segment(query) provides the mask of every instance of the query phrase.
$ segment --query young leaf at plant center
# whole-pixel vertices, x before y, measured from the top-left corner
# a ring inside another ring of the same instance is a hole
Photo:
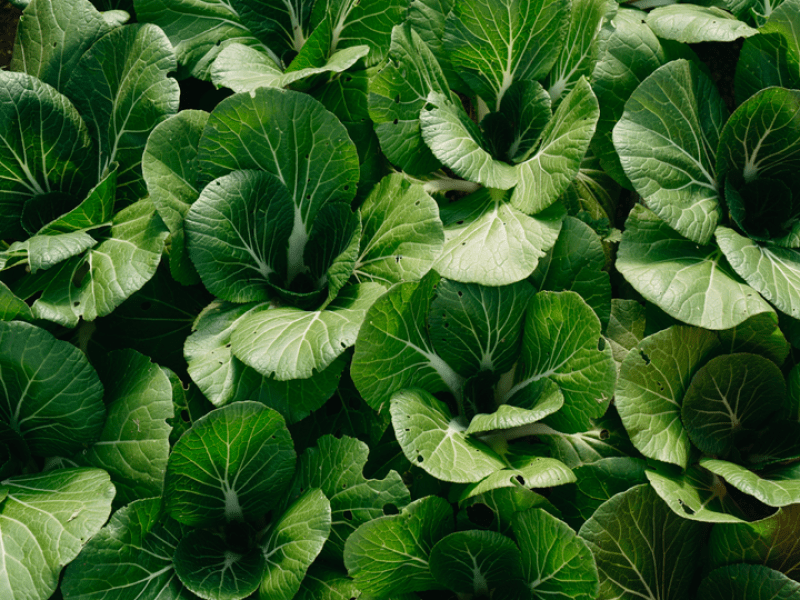
[[[737,489],[754,497],[768,506],[781,507],[800,502],[800,467],[797,463],[773,466],[757,472],[752,471],[743,466],[729,462],[712,458],[702,458],[699,465],[723,478],[728,483]]]
[[[440,588],[431,574],[429,567],[429,558],[432,547],[440,540],[452,532],[454,527],[451,507],[444,499],[436,496],[429,496],[411,503],[397,515],[381,517],[361,525],[347,540],[345,546],[344,561],[349,573],[362,593],[382,596]]]
[[[185,587],[202,598],[209,600],[240,600],[250,595],[258,589],[265,566],[264,554],[256,547],[244,549],[240,548],[232,549],[230,540],[225,539],[224,535],[201,529],[193,529],[183,536],[175,549],[173,560],[175,573]]]
[[[0,495],[5,496],[0,507],[0,542],[3,564],[12,565],[0,581],[0,593],[4,598],[15,599],[47,600],[56,590],[61,569],[78,555],[84,543],[97,533],[110,515],[114,489],[107,474],[102,469],[62,469],[42,474],[16,476],[0,483]]]
[[[493,286],[506,285],[517,282],[529,276],[535,269],[539,260],[556,242],[564,214],[563,208],[558,202],[537,215],[529,216],[514,208],[509,202],[510,192],[493,189],[481,189],[461,200],[442,208],[440,214],[444,227],[445,243],[441,254],[432,267],[444,276],[457,281]]]
[[[429,564],[431,572],[441,586],[458,593],[480,596],[487,596],[501,589],[508,593],[518,592],[523,585],[522,576],[521,553],[515,543],[509,538],[497,532],[472,530],[455,532],[439,540],[431,550]]]
[[[0,72],[0,158],[0,176],[5,182],[0,193],[0,208],[4,216],[0,229],[2,239],[23,239],[27,237],[20,223],[24,203],[34,197],[56,191],[76,199],[84,197],[95,181],[87,176],[96,162],[96,151],[85,123],[68,99],[50,86],[31,76],[21,73]],[[27,118],[30,113],[38,116],[33,120]]]
[[[721,132],[728,115],[725,105],[711,80],[689,61],[677,60],[660,67],[641,83],[625,105],[625,112],[614,129],[613,140],[626,174],[647,205],[673,228],[697,244],[708,244],[722,215],[719,203],[719,185],[714,162]]]
[[[425,390],[417,388],[406,388],[392,395],[390,410],[396,437],[409,461],[441,480],[462,483],[477,482],[494,472],[504,468],[508,465],[487,445],[466,435],[467,426],[457,417],[453,417],[447,406]]]
[[[239,16],[243,25],[259,39],[279,60],[288,62],[292,54],[301,50],[310,33],[310,20],[313,3],[306,0],[244,0],[232,0],[230,9]]]
[[[141,171],[141,162],[147,134],[160,122],[178,110],[180,90],[177,81],[167,76],[177,67],[173,48],[163,31],[150,24],[117,27],[95,43],[81,58],[71,75],[65,91],[85,119],[98,143],[100,155],[96,166],[97,180],[101,179],[112,162],[119,162],[118,183],[118,195],[129,204],[145,196],[146,190]]]
[[[681,421],[681,404],[695,372],[718,348],[719,342],[713,333],[699,329],[675,326],[646,338],[628,353],[622,364],[615,394],[615,403],[630,438],[636,448],[647,457],[687,468],[691,447],[689,436]]]
[[[542,495],[522,487],[515,487],[499,488],[477,495],[462,500],[459,505],[460,510],[457,515],[457,526],[459,530],[476,528],[492,530],[509,536],[513,535],[512,528],[512,519],[516,513],[532,508],[541,508],[555,515],[560,515],[560,511]]]
[[[338,295],[335,300],[320,310],[306,311],[295,308],[270,308],[262,306],[242,318],[236,325],[231,338],[232,350],[235,356],[262,375],[274,377],[278,381],[309,378],[326,368],[348,348],[353,345],[368,310],[386,289],[378,283],[364,283],[346,286]]]
[[[800,3],[796,0],[786,0],[773,9],[766,22],[759,30],[759,35],[746,39],[742,47],[736,69],[734,84],[735,100],[739,105],[756,92],[769,87],[777,86],[793,89],[800,89],[800,35],[798,31]]]
[[[558,59],[569,28],[569,4],[562,0],[527,0],[517,3],[506,0],[467,0],[455,3],[445,25],[444,48],[454,67],[470,88],[492,108],[498,110],[504,95],[515,80],[541,80]],[[495,27],[487,28],[485,23],[493,23]]]
[[[598,570],[589,545],[564,523],[541,508],[534,508],[523,512],[516,513],[512,519],[514,532],[522,553],[522,567],[525,586],[535,598],[547,598],[555,595],[577,600],[591,600],[599,597]]]
[[[234,38],[237,42],[265,49],[262,43],[242,24],[236,11],[227,3],[220,0],[209,0],[199,3],[195,0],[170,0],[169,10],[164,10],[164,0],[133,0],[137,19],[143,23],[152,23],[158,26],[166,33],[175,49],[175,54],[183,76],[189,75],[208,81],[211,64],[222,48],[222,42]]]
[[[611,308],[611,285],[608,273],[604,271],[606,259],[601,240],[591,227],[573,217],[568,217],[564,220],[557,242],[550,251],[539,263],[536,270],[529,279],[538,290],[562,291],[569,290],[576,292],[590,305],[600,320],[603,330],[608,326]]]
[[[742,564],[738,564],[714,569],[700,584],[697,593],[710,600],[800,600],[800,583],[791,580],[779,572],[762,565]]]
[[[507,190],[517,185],[519,178],[518,170],[511,166],[494,158],[486,149],[487,145],[479,128],[470,118],[460,103],[456,103],[447,95],[431,90],[426,100],[431,108],[421,110],[420,123],[423,140],[439,160],[456,174],[465,179],[492,188]]]
[[[170,454],[164,482],[164,511],[180,522],[190,525],[201,526],[244,520],[261,516],[277,503],[280,495],[288,486],[294,472],[296,456],[283,418],[275,411],[255,402],[238,402],[214,411],[195,422],[193,426],[177,443]]]
[[[76,457],[78,464],[103,468],[109,473],[116,488],[115,506],[119,507],[137,499],[161,495],[165,469],[170,448],[169,437],[171,428],[165,420],[174,416],[171,385],[165,372],[147,357],[131,349],[114,351],[107,355],[99,366],[101,380],[105,389],[104,399],[108,414],[100,439],[87,450]]]
[[[714,357],[695,374],[683,398],[681,410],[682,421],[693,443],[707,454],[725,458],[735,450],[738,455],[744,436],[757,430],[775,416],[784,406],[787,400],[785,381],[778,367],[770,360],[754,354],[739,353]]]
[[[613,241],[619,241],[611,237],[615,235],[613,226],[616,220],[617,209],[619,202],[621,189],[619,185],[603,168],[600,160],[595,154],[590,143],[590,148],[581,163],[580,168],[575,178],[559,199],[565,206],[569,215],[578,218],[593,228],[603,239],[607,254],[609,254],[608,245]],[[592,139],[597,139],[597,131]]]
[[[592,463],[580,465],[572,471],[577,479],[576,483],[557,487],[552,490],[548,497],[562,512],[563,520],[571,527],[577,530],[589,518],[601,504],[616,494],[648,481],[645,475],[645,462],[639,458],[621,457],[610,457],[600,459]]]
[[[185,285],[199,283],[199,277],[189,259],[185,244],[185,236],[183,223],[191,205],[200,196],[199,171],[195,168],[199,142],[208,118],[207,111],[183,110],[158,124],[149,135],[142,159],[143,176],[151,199],[158,212],[171,233],[170,256],[170,269],[174,279]]]
[[[0,322],[0,379],[3,383],[0,395],[0,417],[21,435],[34,456],[72,455],[99,438],[107,412],[102,401],[103,387],[94,369],[81,351],[67,342],[58,340],[44,329],[22,322]]]
[[[479,496],[498,489],[534,489],[554,487],[576,482],[574,474],[567,466],[555,459],[541,456],[542,446],[532,446],[517,443],[513,445],[507,445],[502,454],[507,466],[500,470],[496,470],[480,481],[469,485],[463,489],[459,497],[459,502],[463,502],[469,498]],[[491,441],[490,436],[486,441]]]
[[[408,23],[394,27],[387,61],[369,81],[369,116],[374,123],[381,148],[389,161],[410,175],[421,175],[438,169],[441,165],[422,140],[420,127],[420,113],[427,102],[428,95],[432,90],[446,95],[450,93],[448,83],[434,55],[415,30]]]
[[[636,456],[636,452],[622,423],[615,409],[613,403],[601,419],[592,420],[592,426],[584,431],[572,434],[566,434],[553,430],[547,433],[543,431],[538,434],[543,442],[549,447],[552,456],[573,469],[582,465],[589,464],[604,458]]]
[[[64,89],[80,58],[98,39],[112,29],[95,7],[87,0],[66,0],[59,2],[48,0],[32,0],[25,10],[25,18],[20,20],[10,66],[11,71],[24,72],[55,88],[63,93]]]
[[[73,562],[67,567],[61,587],[65,600],[77,600],[81,598],[113,598],[117,600],[151,599],[166,600],[189,600],[189,595],[178,579],[172,565],[172,555],[184,532],[182,526],[170,518],[160,519],[160,498],[135,501],[114,513],[110,520],[86,545],[81,552],[80,559]]]
[[[547,418],[547,423],[557,430],[569,433],[584,431],[592,426],[590,419],[603,416],[613,393],[617,373],[609,347],[599,351],[600,323],[596,315],[576,292],[539,292],[530,300],[525,319],[521,357],[514,374],[514,385],[502,396],[501,401],[512,401],[515,394],[530,384],[544,378],[554,381],[564,395],[564,408]]]
[[[599,115],[599,104],[586,78],[581,78],[567,96],[561,101],[551,119],[543,130],[538,144],[518,158],[518,183],[511,196],[511,205],[527,214],[539,213],[557,200],[576,176],[594,134]]]
[[[263,574],[260,589],[260,597],[287,600],[294,598],[309,567],[320,553],[331,531],[331,504],[321,490],[313,489],[308,491],[291,505],[270,528],[261,545],[261,550],[266,561],[266,568]]]
[[[549,94],[538,81],[520,80],[512,84],[504,96],[498,113],[490,113],[481,122],[481,127],[491,145],[493,138],[507,138],[507,145],[503,145],[502,152],[494,152],[495,156],[505,157],[508,161],[519,162],[525,159],[540,140],[543,131],[552,118],[551,101]],[[496,128],[501,131],[490,131],[489,124],[493,116],[498,119]]]
[[[715,6],[703,6],[691,4],[660,6],[649,13],[646,19],[646,23],[659,38],[690,44],[704,42],[730,42],[741,37],[749,37],[757,34],[758,30],[737,19],[730,13]]]
[[[709,541],[709,562],[711,567],[723,566],[740,562],[761,564],[781,572],[785,575],[796,580],[800,574],[800,547],[796,533],[800,528],[800,505],[795,504],[783,508],[768,518],[752,523],[728,524],[717,526],[712,529]]]
[[[418,185],[410,183],[400,174],[393,174],[386,177],[374,188],[360,209],[362,221],[361,245],[353,272],[358,281],[374,281],[391,285],[397,282],[421,279],[441,252],[444,236],[437,203]]]
[[[599,507],[592,517],[581,528],[579,534],[587,543],[595,557],[600,579],[600,597],[611,597],[629,594],[652,597],[652,590],[657,589],[662,600],[676,600],[688,597],[697,568],[701,566],[700,553],[706,532],[706,525],[679,517],[671,511],[648,485],[639,485],[614,496]]]
[[[363,319],[363,325],[359,331],[351,368],[351,375],[357,389],[367,403],[374,409],[380,412],[389,406],[390,399],[395,392],[408,387],[420,387],[432,393],[447,391],[460,395],[464,380],[435,353],[426,325],[434,292],[440,279],[436,271],[431,271],[418,282],[401,283],[393,287],[374,303]]]
[[[660,465],[654,470],[647,470],[646,475],[652,487],[675,514],[685,519],[710,523],[739,523],[753,519],[753,513],[757,514],[757,505],[754,501],[743,502],[728,489],[724,481],[718,476],[695,464],[682,473],[664,465]]]
[[[81,318],[87,322],[108,314],[139,289],[152,277],[158,266],[168,232],[149,199],[143,199],[116,213],[109,232],[102,236],[100,243],[89,250],[85,255],[73,257],[46,271],[24,277],[15,284],[13,292],[25,299],[41,294],[33,303],[32,310],[37,318],[46,319],[67,327],[75,327]]]
[[[550,379],[541,379],[531,383],[520,390],[505,403],[497,405],[492,401],[495,396],[502,397],[505,389],[504,382],[510,384],[514,373],[513,369],[504,374],[496,386],[484,393],[490,397],[489,401],[481,397],[481,391],[470,392],[469,387],[471,380],[465,385],[465,396],[476,408],[477,413],[470,419],[467,434],[480,434],[503,430],[499,435],[518,437],[526,432],[525,426],[535,423],[560,410],[564,404],[564,395],[558,385]],[[492,412],[485,412],[496,407]]]
[[[698,327],[715,330],[731,329],[756,314],[774,312],[768,303],[751,287],[743,282],[730,265],[716,245],[700,246],[678,234],[651,211],[637,204],[628,217],[617,257],[616,268],[645,299],[655,304],[673,318]]]

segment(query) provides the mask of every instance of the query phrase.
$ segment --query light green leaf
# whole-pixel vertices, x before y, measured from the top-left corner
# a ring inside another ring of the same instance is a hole
[[[266,563],[266,567],[261,582],[260,593],[261,597],[279,600],[289,600],[294,597],[308,568],[314,561],[322,549],[331,531],[331,504],[321,490],[312,488],[292,504],[269,530],[261,547]]]
[[[699,461],[701,466],[721,477],[728,483],[739,490],[756,498],[768,506],[781,507],[800,502],[800,468],[797,463],[786,466],[780,465],[766,469],[757,473],[749,470],[745,467],[725,461],[711,458],[703,458]]]
[[[563,0],[526,0],[522,2],[507,0],[467,0],[454,3],[453,10],[447,17],[444,38],[444,48],[458,73],[477,95],[484,99],[493,109],[498,110],[504,94],[515,80],[541,80],[558,59],[569,28],[570,4]],[[485,27],[488,22],[493,27]]]
[[[322,309],[315,311],[306,311],[295,308],[276,308],[262,307],[246,315],[237,323],[231,338],[232,350],[235,356],[262,375],[272,376],[279,381],[308,378],[327,367],[349,347],[355,343],[357,335],[368,310],[384,291],[383,287],[375,282],[348,286],[339,293],[335,300]]]
[[[561,409],[564,404],[564,396],[557,384],[549,379],[542,379],[532,382],[520,390],[509,400],[513,404],[501,404],[494,412],[487,414],[480,412],[471,419],[467,430],[467,434],[476,434],[498,430],[510,430],[537,422]],[[497,392],[502,393],[499,384]]]
[[[698,594],[710,600],[800,600],[800,583],[792,580],[779,572],[762,565],[744,564],[737,564],[724,567],[712,571],[701,583],[698,589]]]
[[[20,433],[35,456],[71,455],[98,438],[102,429],[106,411],[102,401],[103,387],[95,371],[83,353],[74,346],[33,325],[21,322],[0,322],[0,415],[16,432]]]
[[[300,496],[303,490],[319,488],[330,501],[332,526],[330,537],[323,551],[323,557],[341,561],[345,541],[354,530],[362,524],[384,515],[387,507],[401,508],[409,503],[411,499],[408,491],[398,473],[392,470],[384,480],[367,479],[362,475],[367,462],[369,448],[365,443],[347,436],[340,438],[325,434],[318,439],[316,446],[309,449],[300,457],[294,481],[287,495],[287,503]]]
[[[655,471],[649,469],[645,474],[653,488],[674,513],[684,519],[712,523],[740,523],[748,519],[747,506],[740,506],[726,487],[724,481],[714,474],[696,465],[692,465],[685,472],[680,473],[668,468],[661,468]]]
[[[426,100],[433,108],[421,110],[420,119],[422,137],[437,159],[462,178],[479,183],[487,187],[506,190],[515,186],[519,179],[518,171],[512,166],[497,160],[485,149],[486,144],[478,127],[469,117],[462,106],[444,94],[432,90]]]
[[[98,181],[112,162],[119,162],[121,167],[118,173],[118,193],[130,202],[138,200],[147,193],[140,166],[148,133],[161,121],[177,112],[180,93],[178,83],[167,75],[178,67],[172,46],[163,31],[151,24],[119,26],[96,42],[81,58],[70,77],[66,92],[89,125],[98,142],[100,153],[96,171]]]
[[[597,100],[585,78],[581,78],[560,104],[542,133],[539,145],[531,148],[517,168],[519,181],[511,197],[511,205],[527,214],[538,213],[552,204],[567,188],[577,174],[595,130],[600,111]],[[528,158],[534,149],[536,154]]]
[[[441,586],[458,593],[482,596],[488,596],[498,590],[509,591],[523,586],[521,556],[519,549],[511,539],[499,533],[492,531],[471,530],[455,532],[439,540],[431,550],[429,563],[431,572]]]
[[[238,43],[229,43],[219,53],[211,66],[210,75],[212,82],[218,87],[226,87],[236,92],[250,92],[260,87],[284,88],[293,83],[312,76],[327,73],[340,73],[350,68],[360,59],[367,55],[369,48],[365,46],[356,46],[334,52],[325,64],[319,67],[306,68],[287,72],[281,71],[270,57],[257,49]]]
[[[266,47],[242,24],[237,14],[229,4],[223,0],[172,0],[166,11],[163,0],[134,0],[135,11],[139,22],[156,24],[166,33],[175,49],[175,53],[178,62],[189,75],[205,80],[209,79],[210,66],[222,48],[222,41],[243,43],[268,51]]]
[[[502,456],[509,466],[501,470],[497,470],[478,482],[467,486],[460,495],[459,501],[462,502],[469,498],[479,496],[500,489],[519,489],[548,488],[572,483],[576,481],[575,475],[568,467],[558,460],[527,453],[524,446],[521,450],[513,447]]]
[[[149,199],[143,199],[117,213],[109,232],[101,237],[102,241],[83,256],[70,259],[46,271],[25,277],[15,284],[14,292],[24,299],[41,292],[40,297],[33,302],[32,309],[35,317],[49,320],[68,327],[75,327],[81,318],[87,321],[109,314],[125,300],[141,288],[156,272],[168,232]]]
[[[173,557],[174,570],[183,585],[201,598],[208,600],[240,600],[250,595],[258,589],[265,563],[263,554],[256,548],[241,552],[229,549],[223,536],[218,533],[201,529],[195,529],[190,531],[181,539],[176,548]]]
[[[135,501],[114,513],[107,525],[94,536],[81,551],[80,559],[72,562],[66,570],[61,587],[65,600],[189,600],[189,595],[178,580],[172,566],[172,555],[183,533],[181,525],[171,519],[160,520],[160,498]]]
[[[286,490],[294,473],[296,457],[291,439],[282,417],[275,411],[255,402],[238,402],[214,411],[195,422],[193,426],[175,445],[169,457],[164,483],[164,511],[180,522],[191,525],[210,525],[243,520],[261,516],[279,501],[280,494]]]
[[[449,95],[449,86],[440,67],[429,46],[424,43],[416,31],[405,23],[393,28],[387,63],[369,81],[369,117],[373,122],[382,150],[390,162],[412,175],[424,174],[435,170],[442,165],[433,155],[421,138],[420,113],[427,101],[428,94],[433,91]]]
[[[774,246],[762,246],[725,227],[719,227],[715,234],[719,246],[733,268],[749,285],[783,312],[795,318],[800,317],[800,265],[800,251]]]
[[[444,237],[437,204],[420,186],[409,182],[401,174],[393,174],[386,177],[375,187],[361,207],[362,231],[360,252],[353,271],[358,280],[375,281],[391,285],[403,281],[421,279],[441,252]]]
[[[490,447],[466,434],[467,425],[459,417],[454,418],[447,406],[425,390],[417,388],[406,388],[392,395],[390,410],[396,437],[408,460],[440,480],[462,483],[478,482],[492,473],[506,467],[506,463]]]
[[[771,516],[753,523],[743,523],[717,526],[713,528],[709,539],[710,561],[711,567],[722,566],[741,562],[761,564],[781,572],[785,575],[796,580],[800,572],[800,546],[797,539],[797,533],[800,529],[800,505],[794,504],[781,509]]]
[[[649,13],[646,19],[646,23],[658,37],[683,43],[716,42],[730,42],[741,37],[748,37],[758,34],[757,30],[738,20],[728,12],[714,6],[705,6],[690,4],[676,4],[667,6],[660,6]]]
[[[625,112],[614,129],[613,139],[623,167],[634,187],[650,208],[676,230],[698,244],[708,243],[721,216],[719,204],[719,186],[714,164],[719,137],[727,117],[727,110],[712,81],[693,64],[685,60],[677,60],[661,67],[641,83],[625,105]]]
[[[459,502],[460,511],[457,515],[457,522],[460,529],[472,528],[476,527],[485,528],[507,535],[513,535],[512,528],[512,519],[516,513],[531,508],[541,507],[549,512],[558,514],[560,512],[543,496],[522,486],[494,489],[485,493],[467,498]]]
[[[591,427],[591,418],[598,418],[603,415],[613,394],[617,371],[609,348],[599,351],[600,321],[589,306],[574,292],[539,292],[530,301],[526,315],[521,357],[514,375],[515,385],[503,395],[502,400],[511,401],[517,392],[533,382],[546,378],[557,383],[564,396],[564,407],[547,420],[557,430],[569,433],[581,432]]]
[[[637,204],[628,218],[619,249],[616,267],[629,283],[646,299],[655,304],[671,316],[688,324],[715,330],[730,329],[756,314],[774,311],[751,286],[744,284],[716,245],[700,246],[678,234],[652,212]]]
[[[546,435],[540,434],[543,442],[547,444],[553,456],[571,468],[593,463],[604,458],[619,457],[628,457],[636,453],[636,449],[632,446],[628,434],[612,406],[601,419],[593,420],[591,427],[584,431],[572,434],[566,434],[553,430]]]
[[[429,558],[433,545],[452,532],[454,527],[451,506],[442,497],[428,496],[410,504],[397,515],[377,518],[362,525],[346,540],[344,560],[349,573],[362,593],[375,595],[379,597],[414,591],[436,589],[440,587],[432,577],[429,567]]]
[[[522,553],[522,568],[526,586],[535,598],[561,597],[578,600],[592,600],[598,597],[599,586],[597,566],[587,543],[563,522],[538,507],[522,512],[516,513],[513,518],[513,529]]]
[[[0,483],[0,495],[6,495],[0,506],[0,558],[4,566],[0,579],[0,595],[10,600],[47,600],[57,589],[61,569],[76,557],[84,544],[98,532],[110,514],[114,488],[105,472],[98,469],[62,469],[43,474],[27,475],[10,478]]]
[[[587,543],[595,557],[600,578],[600,598],[644,598],[650,600],[676,600],[688,598],[696,570],[702,565],[701,551],[706,529],[703,524],[681,518],[672,512],[646,483],[614,496],[599,507],[592,517],[581,528],[579,534]]]
[[[23,242],[17,242],[9,246],[7,251],[2,253],[13,259],[17,259],[27,255],[27,262],[31,273],[47,269],[67,259],[80,254],[97,244],[97,241],[84,231],[73,232],[53,235],[39,235],[29,238]],[[14,260],[14,265],[19,264]]]
[[[435,353],[426,325],[435,288],[439,282],[439,275],[432,270],[419,282],[401,283],[393,287],[374,303],[365,316],[363,327],[359,330],[351,370],[351,376],[359,392],[369,406],[380,412],[388,407],[391,396],[402,388],[419,387],[433,393],[444,391],[460,393],[464,380]]]
[[[0,179],[3,183],[0,193],[0,210],[4,216],[0,229],[0,238],[27,238],[20,222],[24,203],[31,198],[53,192],[61,192],[77,200],[86,194],[94,182],[91,176],[87,177],[96,162],[96,153],[87,128],[77,111],[68,99],[50,86],[29,75],[2,71],[0,75]],[[38,115],[32,120],[28,115]]]
[[[539,260],[556,242],[564,214],[563,207],[557,203],[547,210],[535,216],[528,216],[512,206],[509,201],[509,193],[492,189],[481,189],[458,202],[448,205],[441,210],[441,217],[444,224],[445,242],[442,253],[432,267],[444,276],[457,281],[494,286],[511,284],[527,277],[536,269]]]
[[[115,505],[122,506],[136,499],[160,496],[170,447],[169,438],[171,428],[165,420],[174,417],[171,386],[167,374],[147,357],[132,350],[119,350],[106,356],[100,371],[105,390],[105,400],[108,416],[99,440],[77,458],[79,463],[104,469],[108,471],[117,489]]]
[[[96,8],[87,0],[72,0],[53,3],[51,0],[32,0],[26,8],[24,18],[20,20],[10,66],[11,70],[24,72],[63,92],[65,85],[82,55],[96,41],[111,29]]]

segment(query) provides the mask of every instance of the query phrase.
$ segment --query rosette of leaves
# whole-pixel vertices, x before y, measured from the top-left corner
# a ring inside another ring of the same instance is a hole
[[[602,417],[611,398],[616,374],[609,346],[599,351],[600,320],[576,292],[537,292],[528,281],[496,289],[442,279],[433,271],[419,282],[396,285],[371,307],[358,336],[351,371],[356,386],[368,404],[378,411],[389,409],[395,434],[408,460],[442,481],[472,484],[462,493],[464,498],[492,489],[512,486],[547,487],[575,481],[570,469],[538,447],[509,441],[532,436],[579,432],[592,428],[591,418]]]
[[[503,533],[490,529],[469,529],[455,531],[451,508],[445,500],[435,496],[428,496],[410,504],[397,515],[381,517],[360,526],[345,543],[345,564],[358,589],[379,598],[430,590],[450,590],[460,597],[489,598],[501,592],[504,598],[529,600],[556,595],[584,600],[597,597],[598,575],[593,556],[586,544],[565,524],[541,508],[503,507],[497,514],[509,523]]]
[[[449,278],[486,285],[504,285],[522,280],[536,268],[537,260],[552,246],[564,211],[556,202],[578,173],[599,117],[597,101],[586,79],[595,65],[597,32],[605,14],[604,2],[581,2],[572,13],[567,2],[540,0],[519,2],[456,2],[447,17],[431,23],[432,32],[414,18],[394,28],[388,55],[369,82],[369,113],[382,150],[389,161],[408,174],[420,178],[430,191],[476,192],[442,210],[446,239],[445,252],[434,268]],[[462,96],[455,94],[440,59],[465,82]],[[499,26],[488,31],[480,25],[487,19]],[[433,35],[442,40],[439,48]]]
[[[800,93],[792,90],[769,87],[744,102],[730,118],[711,80],[690,62],[678,60],[657,69],[634,91],[614,132],[614,141],[625,171],[648,208],[637,206],[629,217],[619,251],[617,268],[639,293],[673,317],[688,324],[716,330],[730,329],[756,314],[773,312],[772,306],[794,318],[800,316],[800,267],[798,214],[793,194],[798,168],[797,140],[800,133]]]
[[[0,172],[5,183],[0,194],[0,206],[4,215],[0,234],[8,243],[0,256],[3,281],[19,299],[31,301],[32,316],[73,328],[81,318],[88,321],[109,313],[142,286],[156,271],[167,232],[146,195],[141,166],[143,149],[150,129],[178,109],[178,83],[167,75],[176,67],[173,49],[163,32],[153,25],[110,25],[87,0],[35,0],[27,6],[16,43],[12,72],[2,72]]]
[[[800,501],[800,426],[796,420],[797,398],[789,390],[779,367],[787,356],[789,348],[773,317],[767,315],[754,318],[732,330],[716,332],[683,326],[674,326],[647,337],[629,352],[622,364],[615,396],[617,409],[635,447],[645,456],[656,461],[646,473],[650,483],[676,514],[688,519],[711,522],[738,522],[755,520],[771,513],[770,507],[783,507]]]
[[[393,282],[421,278],[441,249],[442,237],[437,205],[421,188],[396,175],[384,179],[355,213],[351,208],[359,173],[356,149],[343,125],[313,98],[296,92],[261,87],[252,94],[237,94],[223,101],[206,120],[165,122],[174,131],[183,130],[196,152],[193,184],[174,193],[166,182],[182,178],[175,162],[165,158],[172,151],[165,135],[148,147],[148,178],[155,200],[175,235],[185,235],[186,251],[205,286],[219,299],[201,314],[185,347],[190,374],[207,397],[218,406],[235,400],[258,399],[282,411],[290,422],[301,420],[333,394],[346,359],[342,355],[352,345],[368,307]]]
[[[165,420],[173,416],[172,391],[165,373],[145,357],[130,350],[111,353],[96,371],[80,350],[37,327],[21,322],[0,322],[0,426],[3,482],[0,488],[4,500],[0,508],[0,534],[3,564],[16,564],[0,582],[4,598],[48,598],[56,589],[60,569],[73,560],[87,540],[99,531],[111,512],[112,500],[119,505],[141,498],[160,494],[167,461],[170,427]]]

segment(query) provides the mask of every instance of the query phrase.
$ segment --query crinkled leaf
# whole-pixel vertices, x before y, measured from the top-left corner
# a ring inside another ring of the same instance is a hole
[[[451,507],[442,497],[430,496],[411,503],[397,515],[377,518],[362,525],[346,540],[344,559],[348,571],[362,593],[384,596],[439,588],[429,570],[429,558],[432,547],[440,540],[452,532],[454,527]]]
[[[67,342],[59,340],[43,329],[23,322],[0,322],[0,416],[16,431],[20,433],[35,456],[72,455],[100,437],[106,413],[102,400],[103,388],[95,370],[81,351]]]
[[[355,343],[357,335],[368,310],[384,291],[383,287],[375,282],[348,286],[341,291],[335,300],[322,309],[315,311],[306,311],[295,308],[260,308],[245,316],[237,323],[231,338],[232,350],[235,356],[262,375],[272,376],[278,381],[307,378],[328,366],[349,347]]]
[[[660,6],[649,13],[646,19],[647,24],[658,37],[683,43],[716,42],[730,42],[741,37],[749,37],[757,34],[758,30],[737,19],[728,12],[714,6],[703,6],[691,4],[676,4],[667,6]]]
[[[719,186],[714,164],[720,133],[728,115],[725,105],[710,78],[689,61],[679,59],[661,67],[641,83],[625,105],[625,113],[614,128],[613,139],[623,167],[634,187],[650,208],[676,230],[698,244],[708,243],[721,216],[719,204]]]
[[[119,162],[118,193],[129,202],[135,201],[147,194],[141,170],[142,155],[149,133],[158,123],[177,111],[180,93],[178,83],[167,75],[178,67],[172,46],[162,30],[150,24],[119,26],[96,42],[81,58],[70,77],[66,91],[98,140],[100,154],[97,165],[97,178],[101,178],[111,163]]]
[[[587,543],[595,557],[600,578],[600,597],[637,597],[662,600],[687,598],[692,588],[695,571],[702,565],[701,550],[706,529],[703,524],[682,518],[671,511],[648,485],[640,485],[614,496],[599,507],[592,517],[581,528],[579,534]]]
[[[57,590],[60,570],[77,556],[83,545],[97,533],[110,515],[114,488],[105,472],[98,469],[60,469],[49,473],[19,476],[5,480],[0,487],[0,494],[6,495],[0,507],[0,554],[4,567],[0,579],[0,595],[11,600],[46,600]]]
[[[442,209],[440,214],[444,225],[445,242],[442,253],[434,264],[434,268],[444,276],[454,280],[492,286],[507,285],[524,279],[534,271],[540,259],[556,242],[564,214],[563,207],[558,203],[536,215],[529,216],[513,207],[509,201],[509,193],[492,189],[482,189],[465,198]]]
[[[193,426],[175,445],[169,457],[164,483],[164,511],[180,522],[191,525],[211,525],[260,517],[279,501],[279,495],[286,490],[294,473],[296,457],[291,439],[283,418],[275,411],[255,402],[238,402],[214,411],[195,422]]]
[[[117,491],[115,506],[122,506],[134,500],[160,495],[170,447],[169,438],[171,428],[165,420],[174,416],[170,381],[164,371],[143,355],[129,349],[112,352],[105,357],[100,370],[101,380],[105,388],[105,400],[108,416],[99,440],[77,458],[79,463],[108,470]]]
[[[598,597],[599,588],[597,567],[589,545],[582,539],[566,524],[542,509],[536,508],[514,514],[513,529],[522,553],[522,564],[523,576],[527,587],[535,598],[546,598],[554,596],[578,600],[592,600]]]
[[[796,463],[785,466],[779,465],[757,472],[752,471],[743,466],[721,460],[710,458],[701,458],[700,465],[723,478],[728,483],[739,490],[756,498],[768,506],[781,507],[800,502],[800,466]]]
[[[582,77],[562,101],[542,133],[540,142],[521,158],[527,159],[518,165],[518,183],[511,196],[511,205],[527,214],[538,213],[552,204],[567,188],[578,172],[595,130],[599,114],[599,106],[587,80]],[[535,148],[535,154],[530,155]]]
[[[646,299],[655,304],[671,316],[688,324],[715,330],[729,329],[757,314],[774,311],[751,286],[745,284],[731,267],[716,245],[700,246],[678,234],[652,212],[637,204],[628,218],[619,249],[616,267],[629,283]]]

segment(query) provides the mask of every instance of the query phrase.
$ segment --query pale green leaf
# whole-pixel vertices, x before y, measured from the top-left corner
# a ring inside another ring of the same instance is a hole
[[[716,42],[730,42],[741,37],[748,37],[758,34],[757,30],[740,21],[728,12],[714,6],[704,6],[692,4],[676,4],[665,6],[660,6],[649,13],[646,19],[647,24],[658,37],[683,43]]]
[[[768,506],[781,507],[800,502],[800,469],[796,463],[786,466],[779,465],[759,472],[754,472],[742,466],[726,461],[710,458],[701,458],[700,465],[724,479],[728,483],[739,490],[756,498]]]

